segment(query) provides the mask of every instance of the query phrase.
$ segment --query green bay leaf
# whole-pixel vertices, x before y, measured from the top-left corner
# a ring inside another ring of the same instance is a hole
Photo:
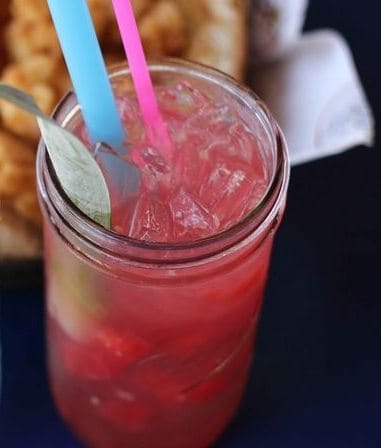
[[[49,117],[45,116],[32,97],[20,90],[8,85],[0,83],[0,98],[10,102],[37,117],[38,124],[49,155],[61,186],[72,202],[86,215],[102,226],[109,229],[111,225],[111,205],[109,191],[105,179],[101,170],[94,158],[83,143],[75,136],[61,127]]]

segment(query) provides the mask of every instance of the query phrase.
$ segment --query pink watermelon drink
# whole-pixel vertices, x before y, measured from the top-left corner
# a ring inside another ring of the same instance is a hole
[[[101,228],[82,215],[64,196],[52,171],[43,145],[39,147],[38,172],[41,201],[44,211],[48,344],[48,357],[52,392],[62,416],[81,440],[91,447],[206,447],[216,439],[234,414],[246,382],[265,286],[274,235],[284,209],[288,177],[288,160],[282,135],[263,105],[250,93],[225,76],[196,65],[171,61],[151,68],[159,104],[175,150],[175,156],[169,161],[157,146],[147,141],[126,67],[115,68],[111,75],[129,140],[128,154],[117,154],[109,148],[98,149],[95,155],[111,185],[112,207],[112,232]],[[74,96],[68,95],[57,110],[56,119],[87,141]],[[134,192],[126,190],[123,178],[114,176],[108,162],[113,157],[128,171],[133,163],[139,172],[140,182]]]

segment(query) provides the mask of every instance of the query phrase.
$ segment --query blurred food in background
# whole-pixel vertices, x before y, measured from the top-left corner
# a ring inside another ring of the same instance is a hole
[[[152,57],[169,56],[182,57],[213,66],[241,80],[245,71],[247,48],[247,0],[133,0],[135,10],[142,39],[147,55]],[[17,87],[31,94],[45,113],[50,114],[58,101],[70,87],[70,82],[45,0],[3,0],[0,12],[0,59],[1,81]],[[39,135],[39,131],[34,118],[9,103],[0,102],[0,258],[31,258],[40,256],[41,246],[41,219],[35,189],[34,161]],[[111,63],[122,60],[124,56],[110,0],[88,0],[101,46],[107,62]]]

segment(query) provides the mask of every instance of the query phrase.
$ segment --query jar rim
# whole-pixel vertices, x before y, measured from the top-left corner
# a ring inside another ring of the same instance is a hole
[[[276,220],[286,195],[289,181],[290,167],[286,141],[282,132],[264,103],[253,91],[222,72],[201,64],[172,58],[166,58],[159,61],[150,61],[149,67],[152,72],[164,72],[183,73],[209,81],[213,81],[230,93],[239,93],[239,97],[252,106],[268,128],[275,151],[275,165],[267,190],[257,205],[242,219],[230,227],[215,234],[195,240],[183,242],[155,242],[135,239],[102,227],[89,218],[72,203],[61,187],[51,163],[44,143],[41,138],[38,148],[37,159],[37,182],[43,209],[50,215],[54,214],[54,225],[58,228],[60,224],[75,233],[77,237],[117,258],[128,259],[141,263],[183,263],[209,257],[230,249],[248,238],[255,239]],[[124,63],[110,67],[110,80],[129,73],[128,66]],[[54,119],[68,101],[75,98],[74,92],[69,91],[58,104],[53,114]],[[79,107],[76,103],[70,112]]]

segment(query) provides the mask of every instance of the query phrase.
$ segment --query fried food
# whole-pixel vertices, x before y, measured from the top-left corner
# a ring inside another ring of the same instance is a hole
[[[3,0],[1,5],[0,12],[0,69],[3,69],[2,68],[5,63],[6,58],[5,43],[4,34],[5,24],[7,23],[9,16],[9,4],[10,0]]]
[[[215,67],[239,80],[242,79],[245,67],[247,48],[247,10],[248,6],[246,0],[220,0],[216,8],[216,0],[194,0],[190,2],[187,0],[180,0],[181,5],[189,10],[190,23],[195,31],[194,32],[189,46],[185,52],[184,56],[189,59],[208,65]],[[190,8],[191,3],[194,5]]]
[[[40,235],[41,219],[37,200],[34,169],[35,157],[35,151],[32,147],[9,133],[4,131],[0,131],[0,258],[8,257],[22,258],[35,257],[40,254],[41,246],[41,239]]]
[[[139,29],[145,51],[152,56],[179,56],[185,51],[188,45],[188,41],[189,37],[187,28],[186,19],[181,9],[180,5],[175,2],[168,0],[164,0],[158,2],[142,18],[139,25]]]
[[[2,202],[1,214],[2,213],[6,202],[15,209],[20,211],[23,218],[28,222],[37,226],[40,225],[41,219],[38,217],[39,213],[36,191],[34,162],[35,164],[35,154],[33,148],[14,136],[4,131],[0,131],[0,199]],[[19,198],[20,202],[17,205]]]
[[[34,23],[44,19],[49,18],[49,11],[48,6],[46,1],[36,0],[10,0],[10,13],[12,18]]]
[[[42,247],[41,241],[40,232],[23,220],[10,208],[4,207],[2,203],[1,209],[0,222],[0,260],[12,258],[23,259],[32,259],[40,256]]]
[[[8,52],[8,56],[15,61],[23,61],[31,55],[37,54],[48,55],[54,58],[59,58],[61,53],[59,45],[54,27],[49,18],[47,18],[34,22],[30,21],[18,20],[12,21],[5,31],[5,41]]]
[[[144,48],[148,57],[167,56],[179,56],[216,67],[239,79],[243,77],[246,48],[246,0],[132,0]],[[70,82],[58,41],[45,0],[3,0],[0,12],[0,58],[1,82],[5,82],[26,91],[32,95],[44,113],[50,114],[58,100],[70,87]],[[34,165],[35,151],[40,134],[34,118],[9,103],[0,101],[0,255],[20,257],[37,255],[41,247],[39,237],[41,220],[35,187]],[[110,0],[88,0],[98,37],[107,63],[114,63],[125,58]]]
[[[50,114],[59,98],[60,93],[55,85],[55,79],[58,74],[58,63],[56,60],[44,55],[37,54],[18,62],[11,63],[3,70],[2,81],[30,93],[45,114]],[[10,131],[35,143],[38,139],[40,134],[34,117],[8,102],[1,102],[0,109],[4,125]]]

